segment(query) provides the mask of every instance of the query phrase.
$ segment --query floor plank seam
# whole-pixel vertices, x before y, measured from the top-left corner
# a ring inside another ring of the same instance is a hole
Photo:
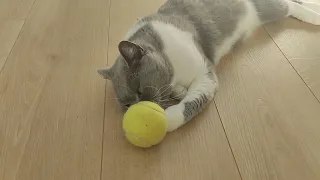
[[[105,85],[104,96],[104,108],[103,108],[104,110],[102,122],[102,135],[101,150],[101,158],[100,163],[101,161],[100,170],[100,180],[102,180],[103,168],[104,147],[104,140],[105,128],[104,130],[105,126],[105,122],[106,112],[105,110],[107,102],[106,101],[107,95],[106,97],[107,85],[108,84],[106,81]]]
[[[102,180],[103,176],[103,169],[104,151],[104,144],[105,126],[106,111],[107,101],[107,88],[108,82],[105,82],[104,99],[104,111],[103,115],[102,132],[102,136],[101,149],[102,147],[101,154],[101,159],[100,176],[100,180]],[[107,31],[108,29],[108,38],[107,53],[106,58],[107,56],[107,63],[108,65],[109,57],[108,59],[109,53],[110,40],[110,36],[111,18],[111,4],[112,0],[109,0],[109,8],[108,26]]]
[[[294,70],[305,85],[309,90],[314,97],[318,102],[320,105],[320,100],[311,89],[310,87],[305,81],[297,70],[289,60],[288,58],[282,50],[275,41],[271,35],[264,26],[262,26],[264,30],[272,40],[273,42],[279,50],[283,56],[284,56],[286,60]]]
[[[227,141],[228,143],[228,145],[230,149],[231,153],[233,157],[233,159],[236,165],[239,175],[241,179],[242,180],[243,180],[242,173],[241,175],[240,169],[236,160],[234,152],[231,146],[231,143],[230,142],[227,134],[226,129],[222,121],[222,118],[219,112],[219,110],[215,100],[213,102],[215,107],[216,107],[218,115],[219,116],[222,127]]]
[[[22,25],[17,37],[14,42],[12,47],[8,55],[5,59],[4,63],[1,69],[0,70],[0,77],[2,73],[2,72],[6,65],[8,60],[11,55],[14,48],[18,39],[20,36],[21,32],[22,32],[25,25],[30,14],[33,9],[34,5],[37,0],[34,0],[32,5]]]

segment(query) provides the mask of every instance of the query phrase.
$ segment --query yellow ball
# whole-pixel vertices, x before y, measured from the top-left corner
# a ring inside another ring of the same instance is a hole
[[[165,115],[164,110],[160,106],[155,103],[145,101],[132,105],[125,114],[123,120],[123,128],[125,132],[126,137],[130,143],[136,146],[145,148],[150,147],[159,143],[163,140],[166,134],[168,126],[168,122]]]

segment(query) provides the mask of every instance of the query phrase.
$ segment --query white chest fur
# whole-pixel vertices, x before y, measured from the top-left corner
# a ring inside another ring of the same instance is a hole
[[[194,43],[192,34],[181,30],[172,25],[159,22],[155,21],[151,23],[154,28],[158,33],[162,40],[164,48],[164,52],[173,65],[175,77],[174,78],[175,83],[185,87],[188,87],[191,83],[197,76],[205,74],[208,71],[206,67],[206,63],[202,55],[198,50]]]

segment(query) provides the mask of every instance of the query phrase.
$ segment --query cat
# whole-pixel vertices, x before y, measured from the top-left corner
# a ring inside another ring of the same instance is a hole
[[[227,53],[237,44],[248,38],[255,29],[264,24],[292,16],[302,21],[316,25],[320,25],[320,4],[296,0],[167,0],[159,9],[157,13],[139,19],[128,32],[123,40],[119,43],[118,48],[120,54],[115,63],[109,68],[98,69],[98,73],[104,78],[111,80],[119,103],[125,110],[139,101],[154,101],[164,108],[169,123],[168,132],[174,131],[195,117],[212,101],[218,86],[218,80],[215,72],[215,68],[223,56]]]

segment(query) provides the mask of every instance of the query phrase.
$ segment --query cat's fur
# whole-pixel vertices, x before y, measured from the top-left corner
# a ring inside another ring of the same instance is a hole
[[[152,101],[156,102],[166,109],[166,113],[169,123],[169,132],[178,128],[201,112],[213,98],[218,85],[215,69],[221,58],[237,43],[249,37],[256,28],[266,23],[279,20],[289,16],[295,17],[305,22],[320,25],[320,5],[315,3],[309,3],[298,0],[169,0],[154,14],[140,19],[130,30],[124,40],[119,45],[120,56],[111,68],[97,70],[103,77],[111,80],[120,104],[126,109],[131,105],[140,101]],[[174,104],[173,98],[179,100],[179,104]]]

